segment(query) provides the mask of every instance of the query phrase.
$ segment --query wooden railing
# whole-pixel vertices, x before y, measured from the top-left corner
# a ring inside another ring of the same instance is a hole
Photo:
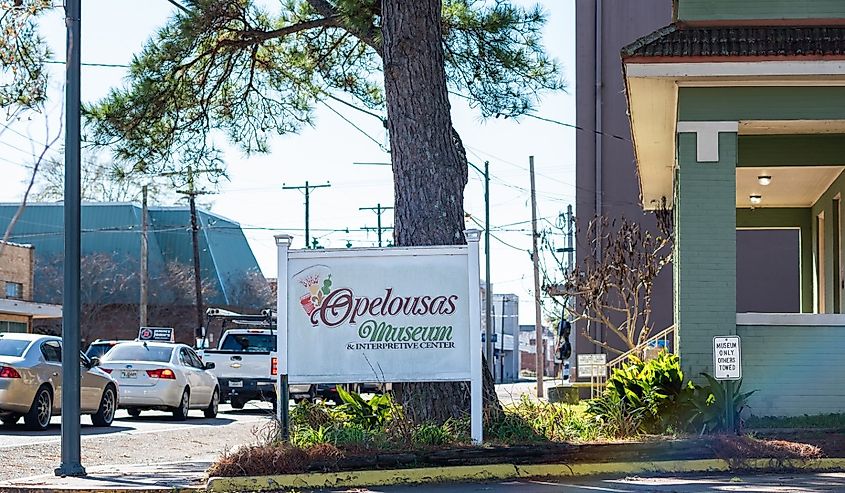
[[[642,359],[647,359],[648,355],[647,352],[653,349],[657,352],[664,350],[670,350],[676,354],[677,350],[675,342],[675,326],[672,325],[652,335],[640,344],[611,360],[606,363],[603,369],[598,371],[598,375],[591,378],[591,397],[597,396],[606,384],[607,378],[611,375],[613,370],[621,368],[632,355]]]

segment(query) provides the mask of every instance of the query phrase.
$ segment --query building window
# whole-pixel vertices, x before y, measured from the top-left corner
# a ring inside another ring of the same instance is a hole
[[[28,326],[26,323],[5,321],[0,320],[0,332],[26,333],[28,332]]]
[[[23,299],[23,285],[20,283],[10,282],[6,281],[5,284],[5,297],[9,299]]]

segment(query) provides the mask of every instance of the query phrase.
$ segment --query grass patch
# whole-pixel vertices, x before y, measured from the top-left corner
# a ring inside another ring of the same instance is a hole
[[[830,413],[832,414],[809,415],[785,417],[762,416],[764,417],[752,416],[745,422],[745,427],[751,429],[810,429],[814,428],[845,429],[845,414],[841,413]]]
[[[602,424],[586,412],[587,408],[586,403],[572,404],[552,403],[532,400],[524,395],[518,402],[504,407],[504,411],[499,419],[485,424],[485,440],[503,444],[518,444],[548,441],[553,442],[578,442],[593,441],[605,436]]]

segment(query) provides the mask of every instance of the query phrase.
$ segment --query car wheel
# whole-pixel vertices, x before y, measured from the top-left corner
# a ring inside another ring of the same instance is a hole
[[[186,419],[188,413],[190,402],[190,396],[189,389],[187,388],[183,391],[180,403],[172,412],[174,419],[181,421]]]
[[[30,410],[24,416],[24,421],[27,428],[31,430],[40,431],[46,430],[49,426],[52,415],[52,407],[53,403],[52,394],[48,386],[42,386],[37,392]]]
[[[12,415],[7,415],[1,418],[0,419],[5,426],[11,426],[16,425],[22,416],[19,414],[10,414]]]
[[[139,417],[141,413],[141,409],[137,408],[128,408],[127,411],[130,417],[135,418]]]
[[[215,389],[208,407],[204,409],[204,416],[207,418],[214,418],[218,415],[219,395],[219,391],[216,387]]]
[[[99,427],[106,427],[111,426],[114,418],[117,402],[115,391],[113,387],[109,385],[104,390],[99,407],[96,413],[91,415],[92,425]]]
[[[233,409],[243,409],[246,403],[246,401],[242,399],[234,397],[230,399],[230,404]]]

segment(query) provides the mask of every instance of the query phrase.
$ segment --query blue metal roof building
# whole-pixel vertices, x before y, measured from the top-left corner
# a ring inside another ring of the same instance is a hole
[[[83,286],[83,303],[137,304],[139,299],[139,282],[142,217],[142,208],[132,203],[84,203],[81,211],[83,263],[87,260],[100,264],[90,268],[98,268],[101,276],[114,276],[126,280],[124,287],[96,291],[90,286]],[[243,283],[260,272],[257,262],[238,223],[205,211],[198,211],[200,260],[203,283],[210,287],[204,301],[206,305],[246,306]],[[189,209],[185,207],[149,207],[148,212],[148,262],[151,294],[151,303],[180,303],[179,297],[187,301],[193,298],[193,288],[187,293],[156,291],[157,283],[164,283],[172,273],[173,265],[192,270],[192,247]],[[36,294],[44,301],[55,301],[57,288],[60,296],[61,279],[54,279],[61,270],[63,251],[63,205],[59,203],[34,203],[27,206],[15,226],[9,240],[34,245],[36,254]],[[20,204],[4,203],[0,205],[0,233],[5,230]]]

